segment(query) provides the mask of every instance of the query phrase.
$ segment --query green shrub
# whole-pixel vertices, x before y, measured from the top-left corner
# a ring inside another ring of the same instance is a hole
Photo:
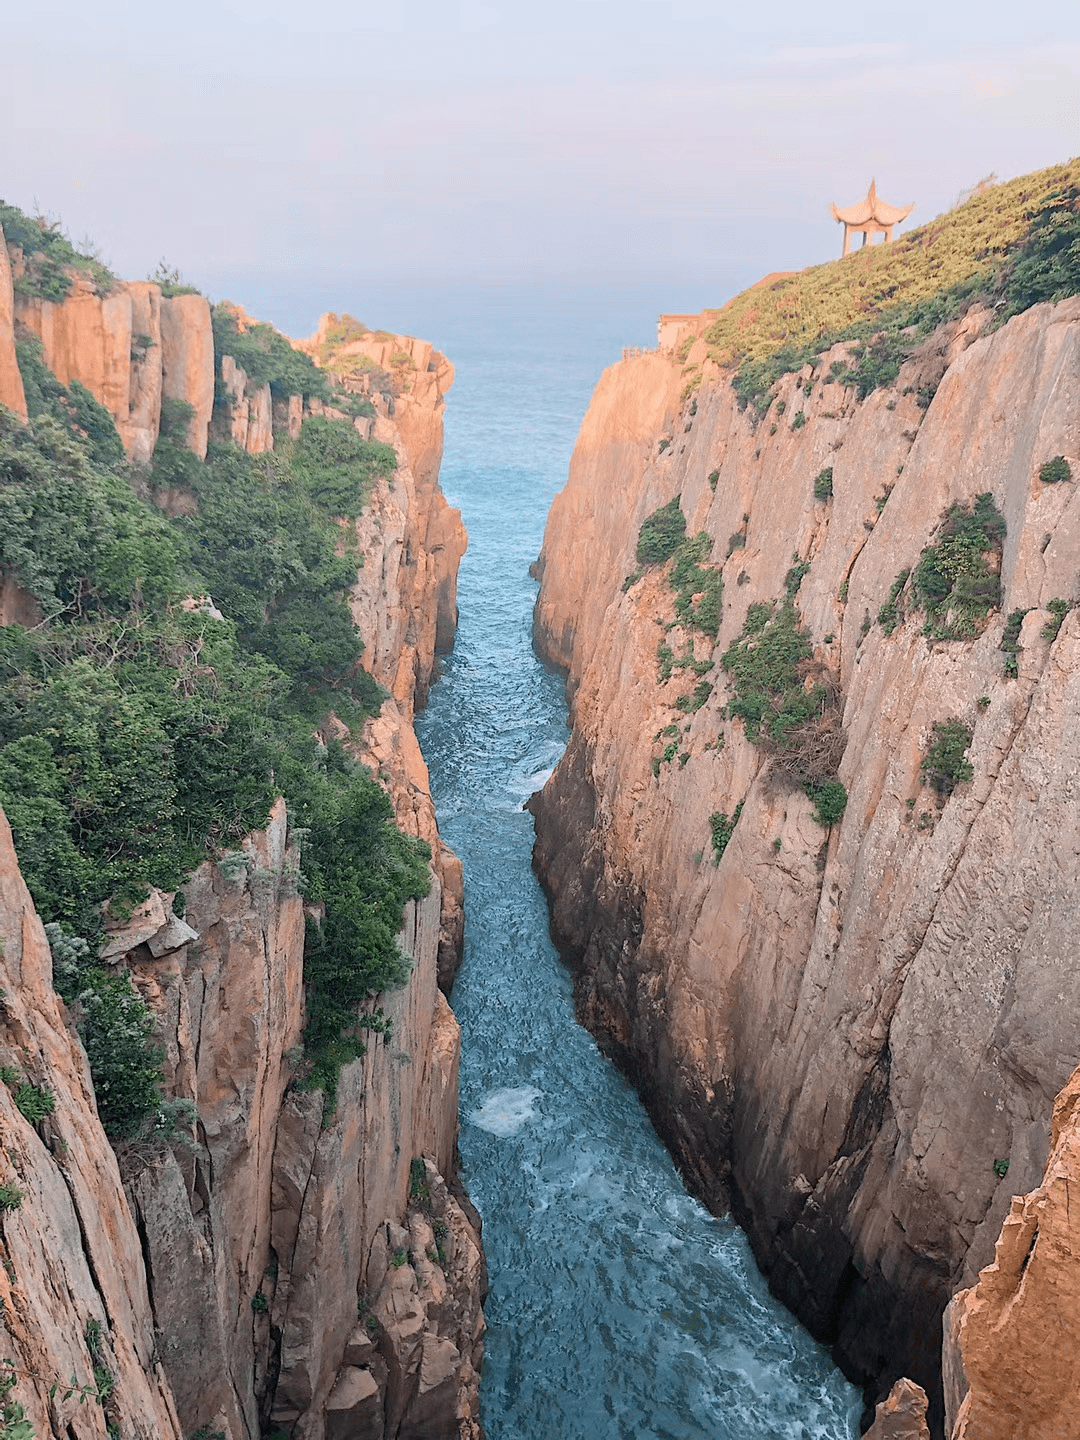
[[[162,297],[168,299],[184,295],[201,293],[196,287],[185,282],[179,270],[174,267],[169,267],[164,257],[159,263],[154,273],[148,275],[147,279],[160,287]]]
[[[915,598],[928,615],[924,632],[933,639],[951,640],[975,638],[991,610],[1000,605],[1000,575],[987,564],[987,556],[1000,557],[1006,524],[989,493],[981,493],[970,508],[960,504],[950,507],[938,543],[925,547],[912,575]]]
[[[724,813],[720,812],[714,813],[710,819],[711,836],[714,853],[713,865],[719,865],[720,860],[731,838],[742,812],[744,801],[740,801],[730,817]]]
[[[817,667],[821,678],[813,683],[813,648],[808,637],[799,629],[790,582],[789,592],[778,606],[758,602],[749,607],[742,632],[720,660],[731,680],[734,696],[728,705],[728,714],[744,720],[748,740],[765,746],[783,772],[815,799],[827,783],[834,780],[844,746],[838,689],[823,667]],[[823,814],[836,799],[836,791],[829,791]]]
[[[685,520],[680,507],[680,495],[648,516],[640,528],[636,554],[639,565],[662,564],[673,555],[685,538]]]
[[[1024,618],[1029,611],[1025,609],[1016,609],[1008,615],[999,647],[1006,655],[1003,672],[1007,678],[1018,678],[1018,655],[1022,648],[1018,641]]]
[[[1050,613],[1051,618],[1042,629],[1042,637],[1051,644],[1056,640],[1065,618],[1072,606],[1071,602],[1058,598],[1048,602],[1047,609]]]
[[[111,414],[76,379],[66,390],[45,365],[43,346],[36,336],[28,334],[16,342],[16,357],[23,383],[28,412],[31,419],[47,416],[57,421],[70,436],[85,445],[90,459],[95,465],[116,468],[124,464],[125,452]]]
[[[5,1182],[0,1185],[0,1212],[18,1209],[26,1197],[26,1192],[13,1182]]]
[[[55,1111],[55,1095],[46,1087],[40,1087],[24,1082],[15,1093],[15,1104],[24,1117],[32,1124],[36,1124]]]
[[[931,743],[920,767],[924,781],[932,786],[938,797],[938,805],[942,806],[958,785],[973,779],[974,768],[966,757],[972,738],[971,729],[958,720],[952,719],[947,721],[938,721],[933,724]]]
[[[330,401],[331,393],[327,378],[306,354],[293,348],[287,339],[269,324],[255,323],[240,331],[236,309],[227,303],[213,306],[212,318],[216,361],[219,375],[222,355],[231,355],[255,387],[269,384],[274,398],[284,399],[293,394]]]
[[[846,789],[842,782],[837,779],[828,779],[809,792],[815,807],[814,816],[817,823],[826,828],[838,823],[844,813],[848,798]]]
[[[1071,468],[1064,456],[1060,455],[1043,464],[1039,471],[1039,479],[1045,484],[1053,484],[1071,480],[1072,476]]]
[[[707,558],[712,548],[712,541],[704,531],[692,540],[684,540],[675,551],[675,561],[668,579],[675,593],[675,614],[680,623],[687,627],[698,629],[714,640],[719,629],[722,613],[723,580],[719,570],[702,568],[700,561]]]
[[[703,707],[712,692],[713,688],[711,683],[703,680],[698,683],[692,694],[680,695],[676,701],[676,705],[679,710],[685,713],[695,713]]]
[[[711,491],[715,492],[719,478],[719,470],[713,470],[708,477],[708,481]]]
[[[833,495],[833,467],[829,466],[821,471],[814,482],[814,499],[825,501]]]
[[[806,417],[804,411],[799,411],[795,415],[791,426],[792,430],[797,430],[803,427],[806,422]]]
[[[291,467],[313,502],[330,515],[355,518],[363,508],[376,482],[393,474],[397,467],[397,455],[392,447],[380,442],[364,440],[351,422],[314,416],[304,421],[300,437],[291,454]]]

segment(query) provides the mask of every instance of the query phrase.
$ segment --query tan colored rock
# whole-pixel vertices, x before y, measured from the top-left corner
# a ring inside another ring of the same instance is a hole
[[[33,594],[20,586],[10,574],[0,574],[0,626],[16,624],[29,628],[40,623],[43,617],[40,605]]]
[[[15,352],[14,322],[15,312],[12,273],[2,228],[0,228],[0,405],[5,406],[23,419],[28,417],[24,390]]]
[[[116,285],[108,294],[99,297],[88,277],[75,274],[67,297],[61,303],[16,295],[16,318],[42,339],[45,362],[65,387],[77,379],[112,414],[129,457],[138,463],[148,462],[156,442],[160,410],[162,358],[160,322],[160,288],[149,282]]]
[[[187,440],[191,448],[201,459],[206,456],[208,429],[214,402],[214,349],[210,305],[201,295],[180,295],[161,299],[162,394],[168,398],[182,401],[194,407]]]
[[[931,1440],[930,1433],[926,1420],[928,1401],[924,1389],[905,1378],[901,1378],[894,1385],[885,1400],[878,1404],[874,1422],[866,1433],[865,1440]]]
[[[866,402],[825,378],[842,348],[823,357],[809,396],[800,388],[811,367],[781,380],[775,407],[757,427],[708,358],[692,415],[680,367],[660,354],[631,359],[604,374],[578,440],[567,488],[553,504],[541,564],[536,636],[547,658],[568,667],[575,729],[566,757],[538,802],[538,864],[553,895],[555,933],[578,967],[578,1010],[615,1054],[641,1076],[653,1116],[693,1185],[717,1210],[734,1200],[773,1289],[813,1331],[831,1336],[850,1371],[873,1378],[882,1354],[929,1391],[932,1429],[941,1425],[940,1318],[950,1295],[987,1264],[1013,1188],[1035,1186],[1044,1168],[1049,1108],[1080,1054],[1080,985],[1071,940],[1080,838],[1072,781],[1080,762],[1080,622],[1070,613],[1052,647],[1042,637],[1049,599],[1074,593],[1080,495],[1036,480],[1047,456],[1080,456],[1080,299],[1035,308],[979,339],[979,321],[955,327]],[[740,632],[749,604],[781,598],[793,555],[810,562],[796,604],[820,660],[838,673],[844,696],[846,814],[829,835],[815,823],[808,797],[768,776],[762,752],[724,712],[731,694],[719,663],[707,676],[716,689],[699,711],[684,714],[675,702],[693,688],[685,670],[658,681],[657,644],[715,663]],[[875,619],[900,568],[914,566],[949,506],[990,490],[1006,519],[1002,605],[977,641],[932,643],[913,614],[888,637]],[[690,535],[705,530],[726,584],[717,646],[675,627],[672,590],[657,568],[626,589],[642,520],[678,493]],[[940,811],[919,773],[934,721],[956,716],[972,726],[974,777]],[[999,645],[1006,614],[1026,607],[1019,680],[1006,680]],[[943,356],[947,367],[925,416],[905,389]],[[718,867],[712,861],[710,816],[742,814]],[[686,763],[660,763],[656,734],[673,723]],[[814,478],[832,466],[833,499],[814,501]]]
[[[975,1286],[959,1293],[951,1303],[946,1332],[946,1371],[959,1369],[968,1388],[957,1408],[958,1391],[947,1389],[951,1440],[1074,1440],[1080,1433],[1077,1396],[1080,1374],[1080,1217],[1072,1218],[1070,1200],[1080,1172],[1080,1068],[1073,1073],[1054,1106],[1051,1151],[1041,1186],[1026,1195],[1013,1197],[997,1243],[993,1263],[982,1270]]]
[[[44,932],[19,873],[8,824],[0,812],[0,978],[5,996],[0,1021],[0,1059],[55,1096],[55,1113],[34,1127],[15,1108],[11,1088],[0,1084],[0,1183],[16,1185],[23,1193],[22,1203],[3,1214],[4,1267],[0,1267],[4,1322],[0,1351],[20,1372],[11,1399],[23,1406],[36,1434],[68,1433],[78,1440],[104,1436],[106,1420],[128,1435],[151,1433],[172,1440],[184,1436],[157,1352],[139,1235],[124,1194],[115,1157],[98,1120],[84,1051],[66,1024],[62,1006],[52,988],[51,959]],[[105,1410],[63,1393],[70,1376],[80,1385],[93,1383],[94,1363],[84,1338],[90,1321],[100,1326],[114,1388]]]

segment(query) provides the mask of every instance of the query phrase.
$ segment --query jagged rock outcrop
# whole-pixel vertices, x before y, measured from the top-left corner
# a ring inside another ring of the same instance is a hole
[[[45,935],[20,874],[6,817],[0,813],[0,968],[3,990],[0,1012],[0,1061],[22,1079],[0,1086],[0,1243],[3,1253],[0,1282],[4,1323],[0,1331],[0,1361],[14,1366],[12,1403],[22,1406],[35,1433],[105,1438],[107,1425],[126,1440],[148,1435],[178,1440],[186,1433],[176,1412],[167,1375],[159,1359],[140,1236],[122,1185],[117,1161],[99,1121],[85,1055],[70,1027],[52,984],[52,961]],[[23,1083],[51,1092],[54,1112],[32,1125],[15,1105],[15,1095]]]
[[[1080,1068],[1070,1078],[1055,1104],[1050,1155],[1040,1187],[1025,1195],[1013,1197],[996,1246],[994,1262],[982,1270],[976,1285],[955,1295],[946,1314],[944,1360],[948,1433],[952,1440],[1074,1440],[1080,1433],[1076,1400],[1080,1357],[1076,1342],[1080,1324],[1080,1217],[1071,1217],[1071,1202],[1080,1174]]]
[[[611,368],[601,380],[545,537],[536,634],[543,655],[567,668],[575,729],[564,761],[537,800],[537,866],[552,897],[554,933],[577,968],[579,1013],[634,1076],[689,1180],[716,1209],[732,1204],[776,1293],[880,1396],[905,1372],[931,1393],[931,1428],[941,1434],[940,1316],[952,1293],[987,1263],[1014,1189],[1038,1183],[1052,1102],[1080,1055],[1080,986],[1070,941],[1080,840],[1073,794],[1080,699],[1080,622],[1070,611],[1051,644],[1049,601],[1076,595],[1078,504],[1074,484],[1042,484],[1040,465],[1063,454],[1080,475],[1080,300],[1034,307],[992,334],[979,311],[932,337],[888,386],[863,401],[828,375],[843,346],[781,381],[771,411],[756,425],[698,341],[689,358],[703,377],[695,394],[671,357],[652,353]],[[810,564],[797,589],[797,610],[818,659],[841,687],[846,745],[839,775],[850,794],[842,822],[826,833],[805,793],[781,781],[725,708],[730,694],[718,658],[740,633],[750,604],[778,602],[792,563]],[[876,620],[899,570],[914,566],[950,507],[990,491],[1005,518],[1001,608],[976,640],[931,641],[921,612],[904,615],[890,635]],[[673,595],[660,569],[632,579],[641,521],[679,494],[689,535],[705,530],[726,585],[717,647],[675,625]],[[971,727],[973,776],[940,810],[920,768],[936,721],[956,717]],[[701,703],[676,704],[698,678],[677,667],[658,679],[658,643],[706,668],[715,691]],[[1003,617],[1024,609],[1016,679],[1004,675]],[[711,815],[740,816],[718,866],[712,862]],[[831,466],[832,498],[814,499],[815,479]]]
[[[924,1391],[905,1377],[896,1382],[886,1399],[877,1405],[874,1423],[866,1433],[866,1440],[930,1440],[930,1433],[926,1421],[928,1402]]]
[[[249,454],[261,454],[273,449],[272,403],[269,383],[260,386],[252,385],[246,373],[231,355],[225,354],[221,360],[222,381],[228,400],[229,408],[228,423],[230,439]]]
[[[0,228],[0,403],[25,419],[27,415],[27,409],[23,384],[16,357],[15,346],[15,306],[12,273],[2,228]]]

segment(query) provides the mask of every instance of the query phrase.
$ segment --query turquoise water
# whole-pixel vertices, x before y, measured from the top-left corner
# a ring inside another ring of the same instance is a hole
[[[619,356],[619,343],[650,343],[648,313],[636,332],[619,305],[521,310],[494,302],[427,328],[459,366],[448,416],[443,488],[464,513],[471,544],[461,570],[459,640],[417,729],[428,761],[443,834],[464,860],[466,889],[466,956],[452,999],[464,1031],[461,1094],[463,1179],[482,1216],[492,1288],[482,1397],[488,1440],[722,1440],[846,1440],[858,1434],[859,1396],[790,1316],[771,1299],[740,1231],[689,1198],[634,1093],[573,1018],[571,982],[549,939],[546,905],[531,870],[532,818],[520,806],[550,773],[567,740],[563,684],[540,665],[530,646],[535,587],[526,570],[539,551],[548,506],[565,478],[575,434],[602,366]]]

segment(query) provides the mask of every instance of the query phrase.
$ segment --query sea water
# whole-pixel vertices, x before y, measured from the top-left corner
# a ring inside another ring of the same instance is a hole
[[[414,320],[458,365],[447,413],[443,489],[463,513],[471,540],[460,573],[458,638],[418,725],[443,834],[465,862],[466,955],[451,998],[463,1028],[461,1087],[462,1178],[482,1217],[491,1285],[482,1403],[489,1440],[735,1440],[846,1440],[857,1435],[860,1397],[789,1314],[770,1297],[743,1235],[729,1219],[716,1219],[688,1194],[633,1090],[574,1019],[571,980],[551,943],[545,902],[531,868],[533,821],[521,805],[552,771],[567,741],[564,682],[541,666],[530,645],[535,584],[529,577],[553,494],[564,484],[574,439],[602,367],[619,358],[619,344],[649,344],[655,316],[622,300],[500,294],[466,304],[451,301]]]

